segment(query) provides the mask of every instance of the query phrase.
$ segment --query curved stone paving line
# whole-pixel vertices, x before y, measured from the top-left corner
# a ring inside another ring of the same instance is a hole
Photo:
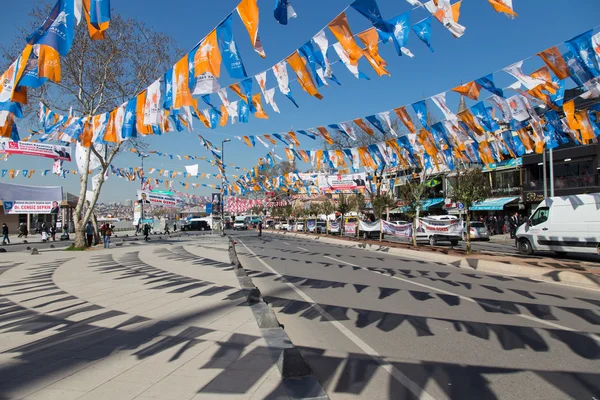
[[[120,263],[115,262],[111,254],[100,254],[91,256],[90,262],[82,269],[82,261],[69,258],[63,258],[38,264],[14,268],[0,278],[0,295],[16,306],[63,321],[80,322],[97,326],[103,326],[124,323],[123,327],[129,326],[132,322],[136,324],[152,322],[153,318],[106,307],[101,300],[95,303],[92,299],[104,296],[114,301],[120,298],[114,294],[115,285],[115,280],[123,280],[134,279],[143,281],[143,286],[138,291],[142,297],[148,295],[148,291],[159,291],[161,296],[185,294],[187,298],[208,297],[231,291],[227,296],[222,296],[218,301],[236,301],[235,305],[242,303],[246,295],[246,291],[230,286],[215,285],[213,282],[195,279],[165,271],[141,262],[135,252],[126,254]],[[103,291],[98,289],[98,281],[91,276],[91,283],[82,284],[80,275],[91,271],[117,276],[111,278],[109,283],[112,287],[105,287]],[[61,271],[66,275],[78,274],[70,285],[57,285],[54,275],[61,275]],[[22,314],[16,314],[10,317],[11,321]],[[68,270],[69,264],[74,271],[64,270],[61,266]],[[96,286],[93,291],[89,290],[91,284]],[[86,296],[85,290],[95,295]],[[131,296],[123,300],[133,300]]]
[[[41,398],[79,391],[113,391],[125,387],[153,395],[166,389],[166,393],[180,391],[186,382],[189,393],[214,393],[226,390],[241,397],[260,389],[265,395],[281,391],[272,369],[272,363],[250,310],[241,306],[245,294],[236,287],[216,284],[220,279],[198,279],[161,269],[145,262],[131,249],[111,250],[116,256],[102,252],[86,253],[67,258],[61,253],[45,254],[43,258],[20,255],[27,263],[0,263],[0,278],[0,398],[20,398],[32,393]],[[135,287],[169,303],[171,298],[193,300],[197,304],[212,299],[210,306],[179,309],[162,320],[103,306],[102,296],[117,298],[114,287],[125,286],[129,290]],[[212,328],[204,317],[211,312],[221,319]],[[205,326],[194,326],[203,321]],[[234,376],[235,385],[229,382]],[[212,259],[209,264],[219,264]],[[234,321],[228,325],[226,319]]]

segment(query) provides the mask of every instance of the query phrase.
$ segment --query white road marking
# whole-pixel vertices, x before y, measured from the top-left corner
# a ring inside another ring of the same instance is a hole
[[[356,345],[364,351],[368,355],[374,359],[379,365],[417,397],[420,399],[429,399],[433,400],[435,399],[416,383],[391,364],[381,355],[332,316],[306,294],[284,278],[281,274],[274,269],[258,256],[243,242],[238,238],[237,240],[244,246],[249,253],[255,256],[257,260],[273,273],[277,275],[281,281],[289,287],[314,308],[322,317],[326,319],[343,334]]]
[[[477,304],[484,304],[490,308],[494,308],[513,315],[532,321],[547,325],[553,328],[567,331],[578,332],[578,330],[565,326],[535,317],[523,314],[519,314],[496,305],[487,303],[484,301],[478,301],[472,298],[424,284],[389,274],[389,273],[371,270],[361,266],[342,260],[324,255],[324,258],[362,269],[366,271],[375,273],[389,277],[411,284],[444,294],[455,296],[463,300]],[[600,342],[600,336],[590,333],[588,335],[593,339]]]
[[[308,253],[309,250],[303,247],[297,246],[297,248],[302,249],[300,250],[307,251]]]
[[[284,244],[289,246],[291,244],[287,242],[283,242],[281,243],[285,243]]]

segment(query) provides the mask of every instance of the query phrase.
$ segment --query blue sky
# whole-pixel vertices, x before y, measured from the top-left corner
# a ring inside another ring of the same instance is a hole
[[[514,0],[514,9],[520,16],[513,20],[495,12],[486,0],[463,0],[459,22],[467,28],[465,36],[456,40],[438,21],[433,21],[432,43],[434,54],[412,33],[407,44],[416,57],[399,57],[391,45],[380,46],[380,53],[387,62],[391,77],[378,77],[366,62],[361,61],[361,69],[372,79],[368,81],[355,79],[340,62],[334,66],[334,72],[342,84],[320,89],[323,100],[310,97],[296,83],[292,83],[292,90],[300,108],[296,108],[287,98],[277,91],[275,97],[282,114],[277,114],[264,104],[269,120],[251,118],[249,124],[236,124],[214,130],[198,129],[200,133],[215,144],[228,137],[279,132],[313,127],[364,116],[414,102],[483,76],[566,40],[597,25],[600,6],[599,0]],[[270,67],[287,56],[317,33],[349,4],[350,0],[297,0],[291,2],[299,15],[286,26],[279,25],[272,16],[273,0],[258,0],[260,11],[260,36],[268,58],[262,60],[250,46],[248,36],[238,16],[234,16],[234,32],[248,75],[252,76]],[[182,49],[189,50],[237,6],[238,0],[203,1],[173,0],[166,2],[154,0],[111,0],[115,12],[142,20],[149,25],[173,37]],[[173,154],[209,155],[192,133],[173,132],[149,139],[150,148]],[[9,45],[15,38],[19,28],[27,23],[29,10],[37,0],[12,1],[3,7],[3,22],[0,26],[0,44]],[[254,150],[234,139],[226,148],[226,162],[249,168],[267,152],[259,143]],[[100,201],[120,201],[134,197],[140,181],[130,182],[111,176],[103,189]],[[41,177],[38,172],[30,179],[4,177],[3,182],[36,185],[62,185],[73,194],[79,192],[79,178],[71,175],[64,179],[53,176]],[[0,169],[51,169],[52,161],[33,157],[13,156],[0,164]],[[378,0],[384,18],[391,18],[412,8],[404,0]],[[155,156],[146,159],[145,166],[164,169],[181,170],[190,162]],[[369,27],[368,21],[354,10],[348,10],[347,15],[353,32],[357,33]],[[139,167],[139,158],[124,153],[112,164],[118,167]],[[515,80],[504,74],[497,74],[496,83],[500,88]],[[423,9],[412,12],[411,25],[429,15]],[[537,58],[526,64],[525,72],[529,73],[542,65]],[[200,172],[217,173],[217,169],[200,160]],[[303,149],[319,148],[321,143],[301,139]],[[214,189],[188,189],[188,193],[208,196]],[[223,68],[222,86],[233,83]],[[191,178],[190,182],[220,184],[217,180],[201,180]],[[275,77],[269,73],[268,80],[269,88],[276,84]],[[76,169],[75,163],[65,163],[67,169]],[[456,108],[454,100],[449,98],[449,105]],[[278,145],[278,153],[283,157],[283,148]],[[329,58],[336,59],[331,48]],[[196,121],[195,127],[200,128],[202,123]],[[327,32],[331,45],[333,36]]]

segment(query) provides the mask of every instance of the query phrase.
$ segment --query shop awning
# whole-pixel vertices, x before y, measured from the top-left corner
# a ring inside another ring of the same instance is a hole
[[[444,202],[446,200],[443,198],[435,198],[431,199],[427,199],[422,201],[421,204],[421,210],[426,212],[429,208],[437,206]],[[405,206],[402,206],[389,211],[392,214],[394,214],[406,212],[409,209]]]
[[[470,208],[471,211],[494,211],[503,210],[505,205],[519,199],[519,197],[504,197],[500,198],[493,198],[487,199],[481,202],[474,203]]]

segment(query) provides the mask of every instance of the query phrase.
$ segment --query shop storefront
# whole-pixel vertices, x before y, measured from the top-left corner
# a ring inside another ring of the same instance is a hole
[[[72,210],[77,204],[77,197],[63,192],[63,188],[59,186],[31,186],[0,183],[0,220],[8,225],[11,234],[17,234],[20,224],[25,224],[29,233],[33,234],[45,222],[48,227],[56,225],[59,231],[66,225],[71,233],[73,226]]]

